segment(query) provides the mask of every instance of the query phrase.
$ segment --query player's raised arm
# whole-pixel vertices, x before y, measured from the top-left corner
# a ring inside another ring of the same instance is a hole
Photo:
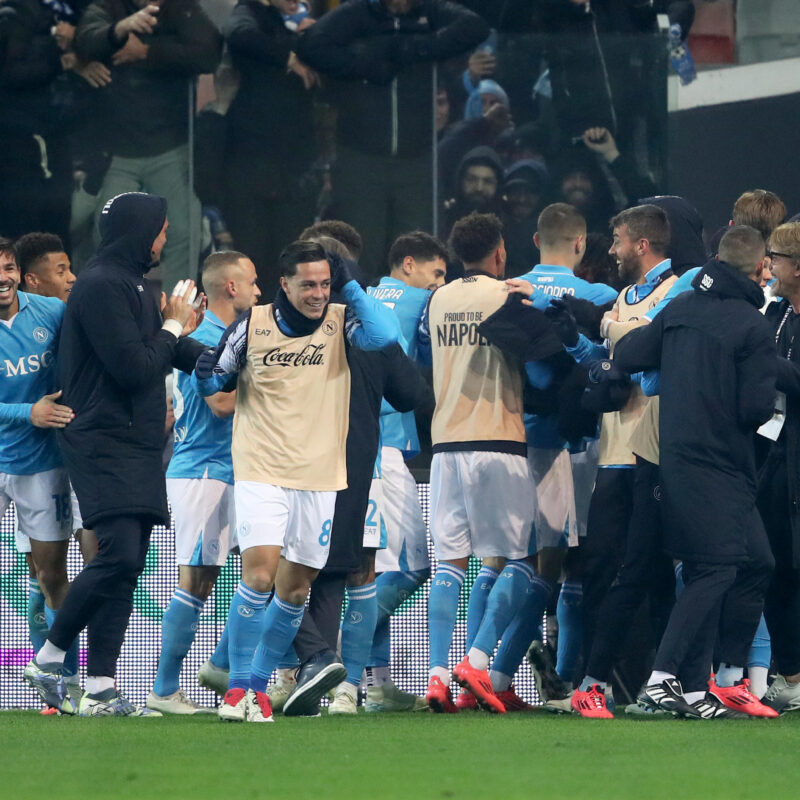
[[[350,344],[364,350],[379,350],[398,342],[401,335],[400,328],[395,315],[382,303],[367,294],[353,277],[347,264],[354,263],[335,254],[327,253],[331,269],[331,290],[340,294],[347,305],[345,328],[347,339]]]
[[[246,362],[247,344],[247,334],[251,313],[248,309],[234,321],[226,330],[217,348],[204,351],[198,359],[192,379],[200,396],[207,397],[221,391],[232,391],[236,385],[236,377]]]

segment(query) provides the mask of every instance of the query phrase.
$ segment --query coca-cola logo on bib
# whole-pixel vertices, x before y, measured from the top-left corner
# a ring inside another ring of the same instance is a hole
[[[325,344],[319,344],[315,345],[309,344],[298,352],[286,351],[279,347],[274,348],[266,352],[263,358],[263,362],[264,366],[273,366],[290,367],[322,365],[324,362],[324,354]]]

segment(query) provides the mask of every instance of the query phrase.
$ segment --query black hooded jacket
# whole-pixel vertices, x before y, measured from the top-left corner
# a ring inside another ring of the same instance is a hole
[[[72,291],[63,321],[58,358],[62,402],[74,410],[76,419],[58,434],[58,441],[87,528],[104,518],[121,515],[142,515],[157,523],[169,524],[162,460],[166,406],[165,377],[173,366],[190,373],[203,346],[190,338],[177,338],[162,328],[162,317],[155,297],[143,276],[151,264],[151,248],[166,219],[166,201],[161,197],[132,192],[110,200],[99,219],[102,242],[98,253],[81,274]]]
[[[663,209],[668,217],[670,225],[670,242],[666,254],[671,260],[673,272],[679,276],[689,269],[701,266],[707,262],[707,255],[703,237],[703,221],[696,209],[682,197],[669,195],[642,198],[637,203],[656,205]]]
[[[756,475],[753,437],[755,430],[772,416],[775,399],[776,363],[773,331],[758,310],[763,303],[763,293],[757,284],[723,262],[711,261],[695,277],[692,291],[678,296],[648,325],[630,332],[615,345],[614,363],[628,373],[660,368],[660,427],[661,475],[668,550],[672,557],[706,563],[736,563],[746,558],[747,526],[755,523]]]

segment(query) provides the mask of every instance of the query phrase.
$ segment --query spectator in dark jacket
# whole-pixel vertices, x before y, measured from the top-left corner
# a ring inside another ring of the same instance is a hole
[[[75,35],[75,48],[79,58],[104,62],[111,69],[111,83],[103,90],[106,147],[113,157],[99,193],[98,207],[119,194],[138,191],[152,192],[167,198],[171,225],[170,238],[161,265],[163,287],[168,293],[185,274],[194,274],[197,268],[200,225],[200,207],[189,181],[188,127],[191,81],[197,74],[213,72],[220,58],[221,38],[196,0],[165,0],[160,5],[148,4],[143,0],[97,0],[86,9]]]
[[[58,441],[79,504],[84,525],[95,530],[99,553],[72,583],[45,644],[35,658],[37,680],[30,681],[49,705],[65,708],[60,676],[63,652],[87,624],[89,631],[86,694],[81,702],[80,714],[130,715],[140,712],[115,689],[116,664],[132,608],[134,589],[145,562],[152,525],[169,523],[162,459],[166,407],[164,378],[174,366],[190,373],[203,346],[181,335],[186,326],[193,331],[198,318],[190,302],[191,285],[185,295],[173,295],[161,313],[143,275],[158,258],[166,240],[166,202],[163,198],[136,193],[119,196],[104,207],[100,222],[103,239],[98,253],[74,286],[64,319],[58,355],[62,400],[75,410],[75,426]]]
[[[258,0],[240,0],[233,9],[225,27],[225,38],[232,61],[240,76],[240,85],[227,116],[227,139],[224,156],[227,182],[224,212],[234,240],[256,263],[261,291],[271,297],[277,292],[279,280],[278,257],[286,242],[291,241],[313,220],[318,187],[310,170],[317,154],[311,91],[318,83],[318,75],[301,62],[296,55],[301,34],[287,28],[279,10]]]
[[[617,343],[613,361],[622,369],[629,372],[660,368],[660,462],[667,551],[682,562],[685,588],[675,604],[655,659],[653,673],[638,698],[641,705],[700,717],[696,702],[703,700],[720,622],[718,654],[723,664],[743,666],[760,618],[774,563],[756,504],[756,475],[753,436],[756,429],[773,415],[776,371],[772,331],[758,311],[764,300],[759,284],[764,261],[763,240],[756,230],[742,225],[730,229],[720,246],[720,262],[710,261],[693,280],[694,291],[679,295],[648,325],[631,332]],[[761,706],[743,684],[740,688],[744,702]]]
[[[370,272],[376,274],[392,241],[402,232],[415,229],[431,230],[433,222],[432,152],[434,144],[433,64],[466,52],[487,37],[490,28],[475,13],[447,0],[353,0],[338,6],[306,31],[299,44],[298,56],[313,68],[337,80],[330,85],[338,109],[337,162],[334,177],[334,205],[337,216],[354,225],[365,238],[366,248],[362,264]]]

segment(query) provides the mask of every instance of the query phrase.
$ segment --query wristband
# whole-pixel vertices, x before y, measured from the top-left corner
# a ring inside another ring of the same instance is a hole
[[[178,321],[174,319],[166,319],[162,325],[162,329],[174,335],[176,339],[180,337],[182,333],[183,329],[183,325]]]

